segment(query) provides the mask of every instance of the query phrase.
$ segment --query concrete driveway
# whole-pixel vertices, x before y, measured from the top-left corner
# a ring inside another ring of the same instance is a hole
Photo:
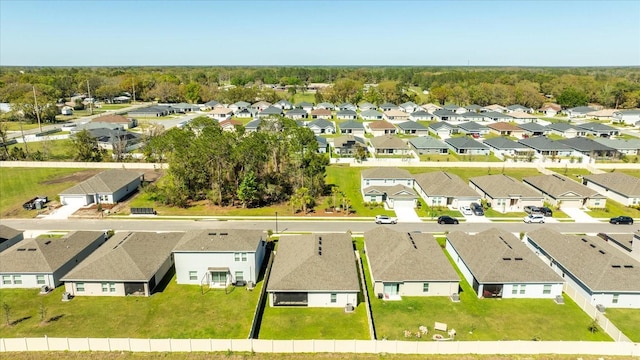
[[[422,222],[413,208],[401,207],[394,209],[397,218],[399,223],[400,223]]]
[[[561,210],[564,212],[573,219],[574,219],[576,223],[598,223],[599,221],[593,218],[587,214],[584,210],[577,208],[562,208],[561,206]]]
[[[66,220],[71,215],[80,209],[82,206],[75,204],[71,204],[69,205],[65,205],[55,210],[55,211],[48,215],[43,216],[43,219],[50,220]]]

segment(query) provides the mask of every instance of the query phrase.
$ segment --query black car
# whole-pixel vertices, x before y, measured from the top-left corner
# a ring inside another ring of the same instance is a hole
[[[459,224],[459,221],[456,219],[452,217],[448,216],[439,216],[437,220],[438,224]]]
[[[611,218],[609,222],[612,224],[627,224],[632,225],[633,223],[633,218],[632,218],[628,216],[617,216],[619,217],[615,217]]]
[[[473,213],[477,216],[484,216],[484,212],[482,207],[480,204],[476,203],[471,203],[470,206]]]
[[[538,212],[546,217],[552,217],[553,213],[553,212],[550,208],[546,207],[542,207],[538,208],[540,212]]]

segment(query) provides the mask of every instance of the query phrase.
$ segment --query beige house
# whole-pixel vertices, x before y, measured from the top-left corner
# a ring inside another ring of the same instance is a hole
[[[467,183],[455,174],[439,171],[434,171],[414,175],[415,182],[414,187],[416,191],[425,201],[428,206],[440,207],[449,206],[455,209],[465,206],[469,206],[473,202],[479,202],[480,197],[477,192],[470,188]]]
[[[525,206],[543,206],[543,196],[532,188],[513,178],[502,174],[490,175],[470,178],[469,181],[471,188],[477,191],[483,199],[487,200],[493,210],[503,213],[512,212],[523,212]]]
[[[92,122],[105,123],[122,125],[122,129],[130,129],[136,127],[138,124],[137,120],[133,118],[128,118],[121,115],[113,114],[107,114],[109,115],[104,115],[96,117],[97,118],[92,119]]]
[[[549,203],[553,206],[571,208],[580,208],[584,207],[593,208],[604,208],[606,204],[606,197],[595,190],[587,187],[567,177],[557,174],[551,175],[544,175],[528,177],[523,178],[523,183],[530,186],[544,196],[544,201]]]
[[[229,108],[215,108],[209,112],[209,116],[216,120],[221,121],[226,120],[231,118],[233,114],[233,110]]]
[[[409,120],[410,114],[407,113],[403,111],[394,109],[390,109],[392,110],[384,111],[384,119],[390,121],[405,121]]]
[[[380,136],[392,134],[396,134],[397,130],[394,125],[384,120],[378,121],[368,123],[367,126],[370,132],[375,136]]]
[[[510,123],[504,122],[498,122],[492,123],[487,125],[490,133],[492,133],[503,136],[509,136],[514,137],[519,139],[523,138],[524,134],[524,130],[517,126]]]
[[[392,135],[383,135],[370,139],[371,146],[372,146],[376,155],[407,155],[411,151],[408,146],[403,140],[396,137]]]
[[[621,203],[626,206],[635,206],[640,205],[640,178],[619,172],[612,172],[608,173],[587,175],[583,176],[583,184],[590,188],[595,190],[613,200]]]

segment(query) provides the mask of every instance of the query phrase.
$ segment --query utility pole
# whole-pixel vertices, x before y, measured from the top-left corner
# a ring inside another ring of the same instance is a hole
[[[134,77],[132,81],[133,93],[133,104],[135,105],[136,98],[135,85],[135,79]]]
[[[91,96],[90,88],[89,84],[89,80],[87,79],[88,96],[91,101],[90,102],[90,115],[93,115],[93,100],[94,100]]]
[[[34,100],[34,108],[36,115],[40,132],[42,132],[42,128],[40,116],[38,106],[36,94],[35,86],[36,85],[32,86],[33,90]]]

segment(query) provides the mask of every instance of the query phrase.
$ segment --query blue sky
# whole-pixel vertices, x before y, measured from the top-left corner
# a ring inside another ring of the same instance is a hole
[[[83,1],[42,1],[0,0],[0,65],[98,66],[139,65],[379,65],[570,66],[640,66],[640,1],[363,1],[113,1],[105,0]]]

